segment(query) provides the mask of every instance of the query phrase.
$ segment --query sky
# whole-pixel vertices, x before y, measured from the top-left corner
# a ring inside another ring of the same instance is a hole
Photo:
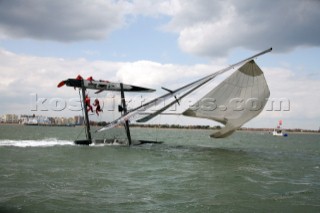
[[[320,42],[319,14],[320,0],[273,0],[269,1],[259,0],[187,0],[89,0],[0,0],[0,9],[0,96],[1,100],[0,115],[10,113],[61,116],[72,116],[80,113],[69,108],[79,93],[72,88],[57,89],[57,84],[62,80],[75,77],[79,74],[85,77],[91,76],[95,79],[104,79],[158,89],[156,93],[151,95],[156,96],[163,93],[161,86],[172,89],[188,83],[271,47],[273,51],[255,60],[264,72],[271,93],[269,101],[261,114],[245,125],[247,127],[275,127],[281,118],[284,128],[320,129],[320,74],[319,70]],[[216,125],[216,122],[200,119],[194,120],[189,118],[162,116],[160,123],[177,122],[195,124]],[[112,120],[118,114],[105,109],[104,116],[92,118],[98,120]],[[112,97],[118,97],[118,94],[105,93],[95,96],[106,101],[106,109]],[[51,106],[58,100],[66,100],[64,110],[58,110],[59,106]],[[148,94],[137,94],[129,97],[148,99]],[[212,84],[217,84],[224,79],[220,78]],[[284,104],[280,106],[281,99]]]

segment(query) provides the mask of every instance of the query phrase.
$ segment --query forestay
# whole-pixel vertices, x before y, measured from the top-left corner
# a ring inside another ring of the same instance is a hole
[[[182,113],[183,115],[188,116],[211,119],[226,125],[220,129],[216,130],[211,136],[216,138],[225,137],[231,134],[245,123],[258,115],[263,109],[266,104],[267,100],[270,95],[270,92],[266,81],[262,71],[253,59],[242,66],[230,76],[188,109]]]

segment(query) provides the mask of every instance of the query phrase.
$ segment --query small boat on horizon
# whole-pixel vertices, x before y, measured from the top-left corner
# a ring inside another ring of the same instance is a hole
[[[289,135],[286,133],[284,133],[281,127],[282,125],[282,120],[279,120],[279,123],[276,129],[273,130],[272,135],[275,136],[286,137]]]

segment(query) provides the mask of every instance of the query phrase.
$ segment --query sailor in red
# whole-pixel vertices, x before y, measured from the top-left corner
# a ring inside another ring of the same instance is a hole
[[[79,75],[76,77],[76,80],[80,80],[78,81],[83,80],[82,76],[80,75]],[[76,90],[76,87],[73,88]]]
[[[76,80],[83,80],[82,76],[80,75],[79,74],[76,78]]]
[[[100,106],[99,100],[97,99],[96,98],[93,104],[93,106],[97,107],[96,108],[96,110],[95,110],[97,115],[99,116],[99,112],[103,112]]]
[[[93,77],[91,76],[86,79],[86,80],[90,81],[91,84],[93,80],[94,81]]]
[[[93,109],[90,103],[90,99],[88,95],[86,95],[85,102],[87,107],[87,111],[89,111],[93,112]]]

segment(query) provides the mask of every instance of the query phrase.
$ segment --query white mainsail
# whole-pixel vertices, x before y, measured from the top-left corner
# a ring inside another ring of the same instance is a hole
[[[102,128],[96,131],[100,132],[104,131],[125,123],[125,122],[130,121],[146,122],[151,119],[158,115],[183,98],[213,79],[217,76],[222,74],[238,66],[242,66],[244,64],[248,64],[248,62],[259,56],[272,51],[272,47],[268,49],[248,58],[234,64],[221,70],[199,79],[195,81],[181,87],[175,90],[170,90],[164,89],[169,92],[155,99],[136,108],[129,111],[117,119],[111,122]],[[259,114],[262,111],[252,113],[256,114],[254,116],[250,115],[247,116],[248,119],[240,119],[244,122],[235,122],[236,126],[229,127],[232,123],[228,123],[222,119],[216,118],[210,117],[205,117],[206,113],[202,114],[201,111],[195,112],[190,109],[185,112],[185,115],[197,117],[208,118],[219,121],[226,124],[231,131],[228,132],[232,133],[239,125],[241,123],[240,126],[247,121]],[[141,118],[141,112],[149,109],[159,103],[159,102],[167,100],[175,96],[175,100],[169,104],[157,111],[151,114]],[[186,92],[177,99],[176,94]],[[254,71],[252,75],[254,76],[258,76],[259,72]],[[216,94],[208,95],[212,93],[211,92],[206,95],[212,96]],[[236,76],[235,79],[243,76]],[[268,98],[269,96],[269,89],[268,91]],[[219,135],[225,135],[224,133]],[[262,84],[264,82],[261,80]],[[220,85],[218,88],[222,87]],[[266,83],[264,78],[265,85]],[[265,103],[262,104],[265,106]]]
[[[226,125],[222,128],[214,131],[214,133],[210,136],[216,138],[225,137],[231,134],[245,123],[258,115],[263,109],[266,104],[267,100],[270,95],[270,92],[266,81],[262,71],[255,62],[252,60],[242,66],[229,77],[226,79],[183,113],[183,115],[188,116],[211,119]]]

